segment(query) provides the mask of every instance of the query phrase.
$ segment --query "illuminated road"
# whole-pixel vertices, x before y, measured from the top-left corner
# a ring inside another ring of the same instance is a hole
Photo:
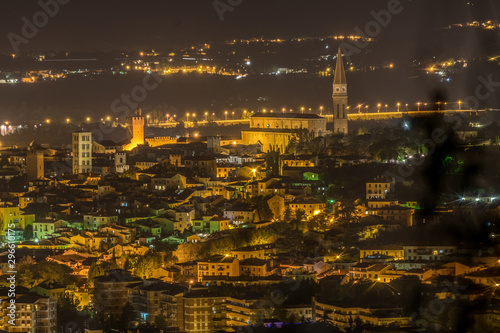
[[[466,114],[475,115],[481,112],[485,112],[485,110],[431,110],[427,111],[411,111],[389,112],[382,112],[360,113],[354,113],[348,114],[348,120],[371,120],[392,119],[396,119],[406,117],[412,117],[433,116],[437,115],[460,114]],[[333,115],[322,115],[330,121],[333,121]]]

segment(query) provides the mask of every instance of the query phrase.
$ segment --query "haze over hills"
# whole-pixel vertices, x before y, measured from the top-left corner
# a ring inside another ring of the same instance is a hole
[[[160,66],[169,64],[167,56],[174,53],[173,64],[184,65],[181,54],[191,54],[193,48],[208,42],[211,47],[203,52],[212,60],[205,63],[226,71],[243,70],[249,76],[237,83],[233,77],[201,74],[171,75],[139,105],[146,110],[156,110],[166,113],[204,112],[208,110],[221,116],[224,109],[295,108],[305,106],[316,109],[322,104],[328,112],[331,90],[331,72],[325,73],[334,63],[333,57],[339,45],[354,52],[347,58],[349,67],[350,102],[354,107],[359,103],[373,107],[378,103],[388,104],[430,102],[438,90],[443,99],[452,103],[474,94],[479,77],[496,79],[499,62],[490,60],[498,54],[500,26],[487,30],[480,24],[498,18],[498,3],[490,1],[400,1],[398,14],[386,17],[387,24],[379,27],[380,33],[370,34],[366,24],[377,22],[373,15],[387,9],[388,1],[315,1],[306,5],[303,1],[243,2],[220,21],[211,2],[170,2],[144,1],[140,5],[132,1],[98,3],[92,0],[83,5],[77,1],[61,7],[59,13],[13,58],[9,52],[10,46],[3,44],[6,54],[0,56],[0,76],[10,72],[20,76],[25,71],[51,70],[56,71],[86,69],[94,72],[53,82],[38,82],[34,84],[0,85],[0,112],[4,120],[20,121],[48,117],[102,117],[111,112],[111,102],[141,83],[144,75],[125,71],[122,59],[137,59],[139,51],[156,49]],[[31,9],[12,7],[8,18],[0,23],[0,31],[11,32],[21,24],[16,18],[29,15]],[[255,38],[267,39],[282,38],[284,43],[257,43],[227,45],[225,40]],[[325,39],[324,36],[363,35],[374,39],[365,45],[348,40]],[[48,59],[92,59],[79,62],[57,62],[35,61],[40,53]],[[494,95],[480,101],[480,107],[499,107],[498,99]],[[426,70],[444,62],[454,62],[450,67],[430,73]],[[267,77],[278,72],[282,68],[293,70],[295,74]],[[7,9],[13,3],[3,3],[0,7]],[[104,24],[112,25],[113,29],[101,29]],[[475,21],[479,22],[480,26],[466,26]],[[245,57],[252,64],[245,67]],[[128,75],[116,75],[120,70]]]

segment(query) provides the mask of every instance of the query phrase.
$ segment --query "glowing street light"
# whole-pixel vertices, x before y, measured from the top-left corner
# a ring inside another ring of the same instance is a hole
[[[208,112],[205,112],[205,122],[208,122]]]
[[[235,113],[236,112],[232,111],[232,118],[234,121],[234,117]],[[272,110],[271,109],[271,111],[272,111]]]
[[[362,105],[360,104],[358,104],[358,113],[361,113],[361,110],[360,112]]]
[[[90,116],[89,118],[88,116],[86,119],[87,122],[90,122],[91,120]]]
[[[398,101],[397,106],[397,112],[400,112],[400,104]]]
[[[422,103],[418,102],[417,103],[417,111],[420,111],[420,104]]]
[[[190,114],[188,113],[186,113],[187,121],[188,122],[189,122],[189,118]]]
[[[461,110],[461,106],[462,102],[460,99],[458,102],[459,110]]]
[[[51,120],[50,119],[46,119],[46,123],[49,124],[50,124]]]
[[[381,105],[379,102],[377,105],[377,112],[380,112]]]
[[[66,118],[66,123],[69,124],[70,122],[70,118]]]
[[[323,106],[320,106],[319,110],[320,108],[320,115],[322,115],[323,110]]]
[[[387,113],[388,110],[388,104],[385,104],[385,109]]]
[[[227,121],[227,119],[228,111],[226,111],[224,112],[225,116],[225,120]],[[265,113],[265,110],[264,111]]]
[[[287,108],[282,108],[282,113],[285,113],[286,109]]]
[[[301,113],[304,113],[305,108],[303,107],[301,107]]]
[[[405,107],[406,112],[408,112],[408,102],[407,104],[406,102]]]

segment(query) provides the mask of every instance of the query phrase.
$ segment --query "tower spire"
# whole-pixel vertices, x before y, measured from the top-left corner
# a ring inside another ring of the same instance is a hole
[[[337,57],[333,83],[333,111],[334,133],[339,133],[348,134],[348,121],[347,116],[348,110],[347,101],[348,103],[347,85],[346,76],[342,56],[341,48],[339,46]]]
[[[336,65],[334,76],[334,84],[347,84],[346,79],[345,71],[343,62],[341,48],[339,47],[337,56]]]

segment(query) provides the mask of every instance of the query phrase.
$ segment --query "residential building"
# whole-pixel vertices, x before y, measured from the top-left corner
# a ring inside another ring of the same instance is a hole
[[[96,213],[92,214],[86,214],[84,215],[83,226],[85,230],[95,230],[99,229],[99,227],[105,226],[112,223],[117,223],[118,221],[118,216],[114,215],[110,215],[102,213]]]
[[[404,250],[405,260],[424,260],[428,261],[430,260],[435,261],[439,261],[443,259],[443,257],[453,254],[457,252],[457,246],[449,246],[441,245],[431,246],[425,245],[423,246],[404,246]]]
[[[390,327],[394,329],[398,328],[407,328],[411,327],[411,317],[404,316],[402,308],[395,307],[391,308],[372,308],[365,306],[354,305],[349,305],[344,302],[341,302],[337,304],[332,304],[314,299],[313,301],[314,313],[314,320],[322,320],[332,325],[345,329],[349,328],[352,322],[358,320],[364,325],[367,325],[371,327]]]
[[[316,198],[316,197],[308,195],[302,195],[297,197],[287,205],[293,213],[295,213],[300,210],[304,212],[307,218],[310,218],[323,212],[327,205]]]
[[[33,234],[34,238],[39,240],[47,238],[58,232],[62,225],[63,220],[59,220],[52,218],[47,218],[43,219],[38,219],[33,222]]]
[[[198,282],[202,282],[204,276],[239,276],[240,272],[239,264],[239,260],[235,258],[228,255],[216,255],[207,259],[198,261],[197,265],[198,277]]]
[[[94,298],[95,310],[105,317],[109,317],[118,318],[122,313],[124,307],[128,301],[129,294],[127,285],[128,286],[134,283],[142,284],[142,279],[131,275],[130,273],[124,270],[116,269],[105,272],[105,275],[94,278],[94,288],[95,294]]]
[[[0,330],[7,332],[46,333],[57,333],[57,300],[50,297],[46,297],[35,294],[28,293],[26,294],[20,294],[16,295],[16,313],[15,325],[10,325],[8,322],[10,318],[8,317],[9,310],[7,306],[2,306],[0,309]],[[1,303],[6,303],[7,299],[3,299]]]
[[[91,173],[92,169],[92,133],[84,131],[78,131],[72,133],[72,147],[73,161],[72,166],[73,174]]]

